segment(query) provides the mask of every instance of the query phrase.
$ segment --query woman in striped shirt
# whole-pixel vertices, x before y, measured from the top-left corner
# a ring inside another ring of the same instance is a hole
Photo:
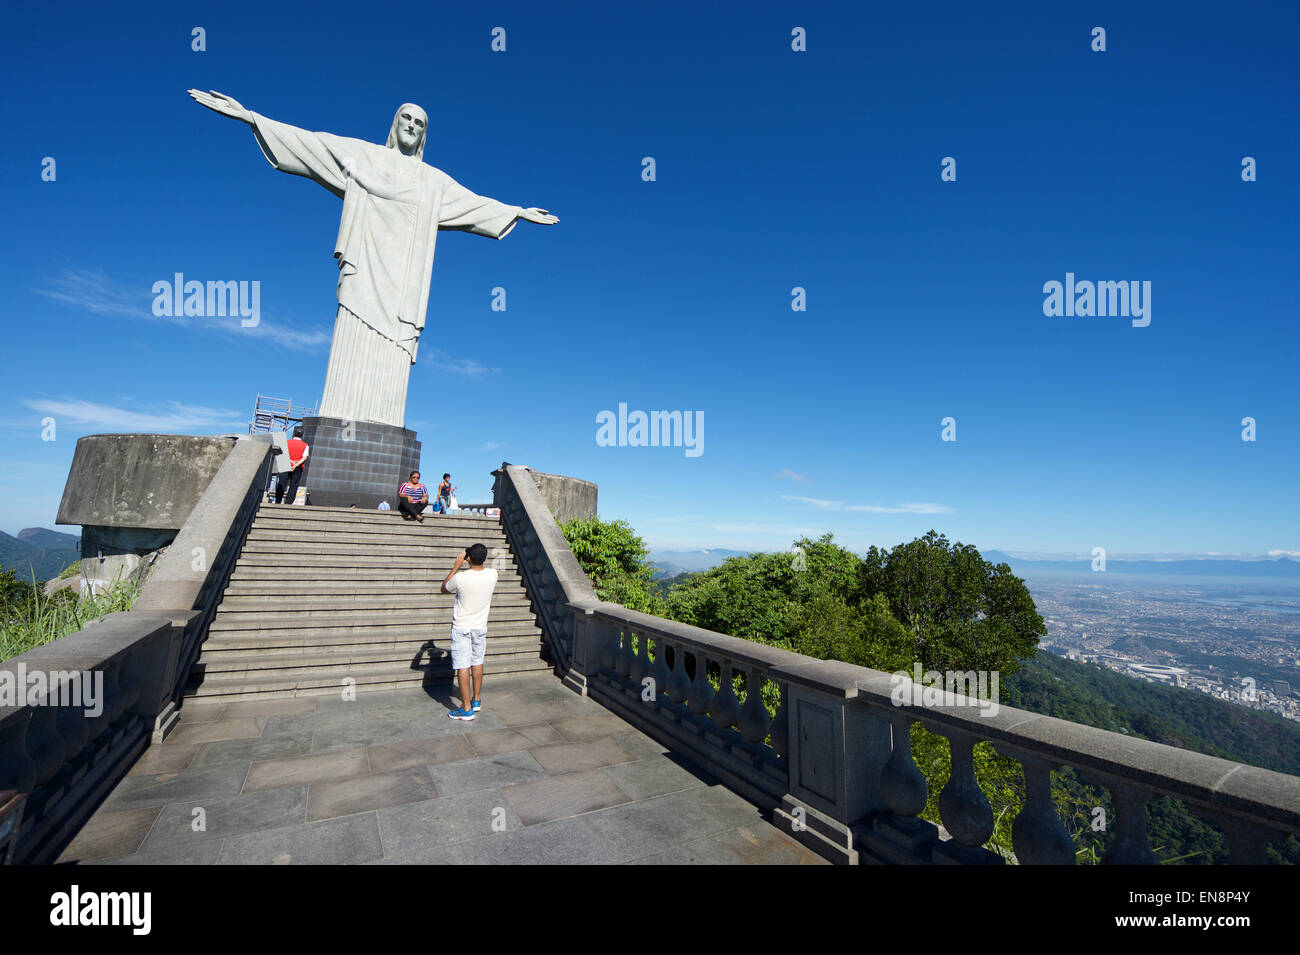
[[[426,486],[420,483],[420,475],[417,470],[410,473],[408,481],[402,484],[398,491],[399,503],[399,509],[402,513],[404,520],[416,520],[423,523],[422,512],[428,503],[428,495]]]

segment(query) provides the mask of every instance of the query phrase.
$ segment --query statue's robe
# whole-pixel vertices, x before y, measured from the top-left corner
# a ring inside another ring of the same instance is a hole
[[[312,179],[343,199],[343,212],[334,254],[340,271],[337,293],[339,307],[319,415],[403,426],[407,384],[425,319],[437,233],[441,229],[458,230],[499,239],[511,232],[523,208],[474,194],[443,172],[397,150],[356,139],[303,130],[251,112],[258,146],[275,169]]]

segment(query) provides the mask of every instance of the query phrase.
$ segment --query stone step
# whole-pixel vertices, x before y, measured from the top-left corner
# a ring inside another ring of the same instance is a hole
[[[244,651],[275,652],[283,649],[300,651],[320,647],[348,646],[353,647],[388,647],[400,645],[413,651],[430,642],[446,648],[450,640],[450,629],[409,628],[391,628],[388,632],[374,633],[327,632],[310,630],[278,635],[259,632],[244,632],[234,631],[210,636],[203,645],[202,654]],[[542,639],[541,630],[534,624],[522,621],[490,622],[488,640],[489,646],[499,641],[528,638],[535,643]]]
[[[335,565],[314,565],[308,573],[300,572],[302,568],[295,562],[268,560],[263,557],[254,562],[237,564],[230,577],[231,582],[244,581],[263,583],[280,580],[286,584],[307,584],[326,581],[332,585],[342,581],[389,582],[419,586],[431,581],[436,590],[450,568],[450,562],[442,566],[426,560],[412,561],[402,566],[390,567],[382,565],[356,566],[345,562]],[[498,571],[498,589],[522,580],[514,569],[503,569]]]
[[[288,556],[309,555],[321,556],[328,555],[367,557],[384,556],[400,558],[409,557],[444,561],[450,563],[476,541],[449,544],[430,542],[390,541],[362,543],[323,538],[306,541],[257,540],[249,539],[242,549],[241,555],[268,554],[279,554]],[[488,560],[514,564],[513,556],[504,544],[486,545],[488,552]]]
[[[341,611],[369,611],[379,613],[395,611],[448,610],[454,605],[454,595],[429,593],[284,596],[276,595],[232,595],[228,590],[218,608],[218,615],[229,613],[323,614]],[[527,594],[521,589],[505,594],[497,593],[493,595],[492,611],[529,606]]]
[[[206,647],[198,662],[201,671],[208,676],[254,672],[259,671],[269,674],[291,669],[302,671],[301,675],[308,675],[317,667],[354,667],[358,669],[368,669],[380,664],[423,662],[436,662],[450,652],[449,640],[431,643],[427,640],[404,644],[380,645],[358,645],[334,644],[307,649],[296,647],[224,651],[209,654]],[[523,653],[536,657],[540,653],[541,639],[535,636],[489,638],[485,651],[485,660]],[[430,647],[435,648],[437,660],[423,660],[429,653]]]
[[[224,601],[234,597],[270,596],[289,598],[317,596],[334,597],[369,595],[388,595],[400,597],[420,592],[452,599],[449,595],[440,595],[440,585],[445,575],[435,570],[418,578],[404,577],[399,579],[386,576],[373,579],[360,579],[341,575],[334,579],[317,579],[305,581],[284,581],[275,576],[233,578],[225,591]],[[499,574],[493,600],[526,594],[522,580],[516,575]]]
[[[398,547],[436,548],[451,553],[458,553],[477,543],[481,543],[490,550],[498,549],[509,552],[511,548],[504,536],[491,537],[487,535],[440,535],[420,527],[408,533],[362,535],[299,531],[267,531],[251,534],[245,539],[245,548],[255,545],[281,545],[299,550],[324,544],[345,545],[359,550]]]
[[[395,507],[387,512],[370,510],[308,506],[263,504],[255,515],[255,522],[308,522],[314,524],[384,526],[398,527],[411,525]],[[432,514],[426,509],[425,513],[425,527],[436,521],[449,525],[462,525],[475,528],[501,526],[501,519],[463,513],[454,513],[444,516],[437,513]]]
[[[289,570],[295,568],[385,568],[395,570],[417,569],[428,566],[431,561],[441,560],[445,565],[441,577],[449,570],[455,557],[440,558],[429,556],[370,554],[359,555],[327,553],[317,554],[300,551],[296,553],[264,552],[248,552],[241,554],[238,560],[238,567],[279,567]]]
[[[332,630],[345,629],[363,631],[370,628],[406,627],[411,628],[432,627],[451,627],[452,607],[415,611],[394,611],[379,613],[371,611],[331,610],[318,613],[300,612],[291,615],[267,612],[217,613],[210,626],[209,633],[214,634],[221,632],[259,630],[269,634],[280,634],[307,629]],[[535,614],[527,605],[522,605],[494,608],[489,617],[489,632],[493,623],[503,623],[507,621],[535,621]]]
[[[289,698],[304,696],[338,695],[341,691],[341,682],[347,674],[322,673],[296,679],[262,675],[234,681],[217,680],[192,683],[185,694],[188,699],[206,702],[233,702],[243,700]],[[412,670],[409,666],[394,666],[389,669],[371,671],[353,676],[356,690],[369,692],[425,685],[447,685],[452,683],[453,674],[449,662],[430,664],[423,669]],[[489,672],[493,675],[548,670],[553,665],[535,655],[528,659],[496,661]],[[431,711],[437,714],[439,705],[431,699]]]

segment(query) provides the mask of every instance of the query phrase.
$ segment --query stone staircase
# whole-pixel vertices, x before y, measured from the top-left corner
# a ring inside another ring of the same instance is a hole
[[[499,575],[489,623],[485,669],[488,674],[550,669],[543,655],[542,635],[499,519],[475,515],[427,516],[423,525],[403,521],[399,513],[327,507],[261,504],[192,674],[185,696],[209,702],[339,693],[348,677],[361,689],[384,689],[451,681],[449,642],[453,596],[439,593],[439,586],[457,554],[473,543],[483,542]]]

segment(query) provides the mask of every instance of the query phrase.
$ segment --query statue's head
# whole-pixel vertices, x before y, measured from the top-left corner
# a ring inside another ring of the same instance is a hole
[[[390,148],[397,148],[405,155],[412,156],[417,159],[422,159],[426,138],[428,118],[426,112],[417,105],[405,102],[396,112],[386,144]]]

